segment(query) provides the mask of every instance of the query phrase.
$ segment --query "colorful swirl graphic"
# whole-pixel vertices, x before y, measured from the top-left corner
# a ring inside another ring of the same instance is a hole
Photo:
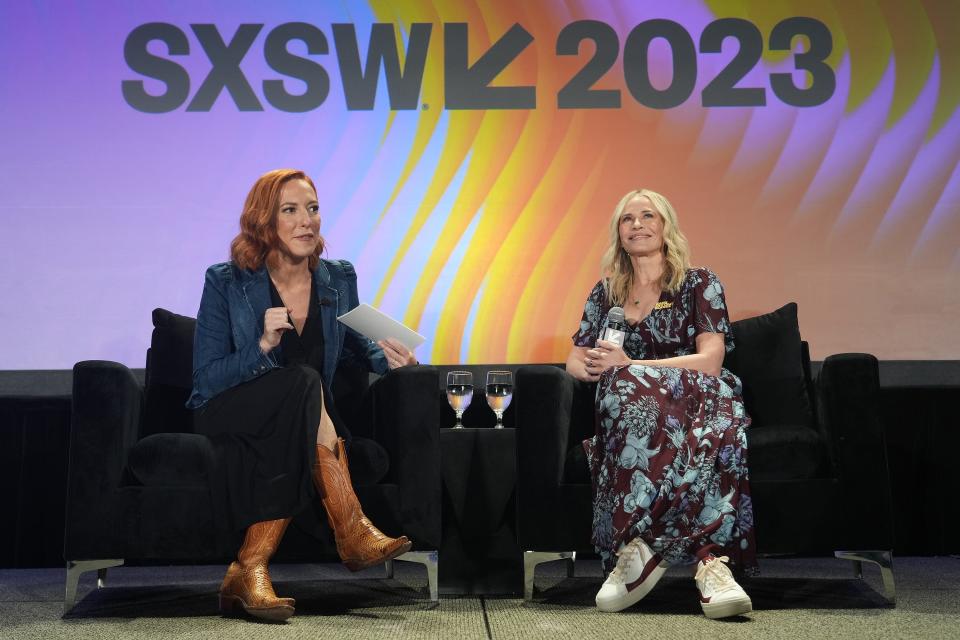
[[[783,2],[475,1],[372,0],[335,3],[106,3],[96,15],[68,2],[12,3],[0,8],[0,91],[5,101],[4,225],[0,295],[41,311],[34,329],[49,349],[14,344],[2,357],[2,368],[63,368],[96,356],[141,366],[154,306],[194,315],[206,265],[224,259],[244,195],[257,174],[279,166],[301,166],[317,179],[330,256],[353,260],[360,275],[361,297],[429,337],[419,357],[434,363],[556,362],[564,360],[587,293],[597,280],[612,209],[623,193],[642,186],[670,197],[693,248],[694,262],[720,274],[734,319],[770,311],[791,300],[799,302],[801,331],[816,359],[837,352],[866,351],[888,359],[960,359],[952,318],[960,311],[960,65],[960,4],[948,0]],[[149,54],[180,66],[193,97],[208,76],[230,77],[209,108],[190,112],[187,100],[162,113],[144,113],[125,102],[121,83],[140,80],[146,93],[159,96],[170,86],[131,67],[126,46],[135,28],[160,22],[181,33],[188,51],[177,53],[159,40],[148,43]],[[268,100],[263,83],[280,78],[288,94],[303,93],[308,82],[280,73],[267,62],[270,32],[290,22],[324,39],[324,52],[293,38],[285,51],[321,67],[330,87],[322,103],[302,113],[281,111]],[[416,69],[410,46],[431,24],[418,103],[414,109],[390,109],[392,89],[380,65],[365,66],[375,22],[392,25],[400,69]],[[373,109],[348,109],[344,47],[333,26],[353,25],[361,70],[378,74]],[[534,108],[451,108],[495,94],[489,87],[533,87]],[[212,62],[209,49],[228,48],[243,23],[264,25],[234,63]],[[242,112],[235,95],[246,82],[260,109]],[[565,108],[562,100],[598,100],[604,108]],[[221,43],[199,38],[197,24],[212,25]],[[0,324],[8,330],[18,322],[13,309],[3,309]],[[38,242],[37,221],[48,231]],[[76,331],[61,331],[65,317]]]

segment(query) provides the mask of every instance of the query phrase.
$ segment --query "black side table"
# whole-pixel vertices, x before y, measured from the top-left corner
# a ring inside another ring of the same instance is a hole
[[[516,541],[515,523],[516,450],[514,429],[473,428],[455,429],[443,428],[440,435],[443,488],[443,540],[440,552],[439,575],[440,593],[445,594],[515,594],[520,592],[522,583],[521,554]]]

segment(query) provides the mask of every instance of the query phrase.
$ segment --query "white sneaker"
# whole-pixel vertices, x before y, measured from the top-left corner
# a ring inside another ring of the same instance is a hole
[[[595,598],[598,609],[605,612],[615,612],[620,611],[636,603],[649,593],[669,566],[659,555],[654,554],[647,544],[637,537],[626,545],[619,551],[617,564],[604,583]]]
[[[706,617],[712,619],[741,615],[752,611],[752,603],[749,597],[742,588],[735,580],[729,568],[725,565],[729,560],[727,556],[717,557],[710,556],[704,561],[699,562],[695,576],[695,580],[700,593],[701,606]]]

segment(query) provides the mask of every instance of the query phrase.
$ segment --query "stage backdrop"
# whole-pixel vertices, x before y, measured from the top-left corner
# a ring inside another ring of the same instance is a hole
[[[799,303],[801,331],[817,358],[841,351],[868,351],[884,359],[955,359],[960,357],[956,325],[960,310],[960,36],[960,4],[951,0],[666,2],[561,0],[269,2],[20,1],[0,5],[0,216],[1,369],[68,368],[77,360],[103,357],[142,367],[155,306],[195,315],[206,266],[225,259],[247,189],[260,173],[276,167],[302,167],[317,181],[329,256],[352,260],[359,271],[361,298],[402,320],[429,338],[418,355],[430,363],[563,361],[586,296],[596,281],[613,206],[628,189],[649,187],[670,197],[692,246],[694,262],[720,274],[734,319],[769,311],[793,299]]]

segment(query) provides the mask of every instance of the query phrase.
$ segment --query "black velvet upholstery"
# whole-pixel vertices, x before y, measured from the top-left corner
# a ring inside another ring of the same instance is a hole
[[[811,408],[809,353],[800,336],[797,317],[797,304],[791,302],[772,312],[732,323],[736,348],[725,356],[724,366],[740,377],[743,387],[744,402],[752,421],[748,433],[750,482],[806,479],[824,476],[829,470],[828,445],[823,433],[817,430]]]
[[[591,482],[586,452],[582,446],[570,446],[565,458],[563,480],[564,483],[585,484]]]
[[[844,516],[837,519],[840,537],[848,548],[888,549],[892,547],[893,532],[891,495],[883,427],[880,417],[878,362],[871,354],[836,354],[824,360],[817,383],[821,429],[827,439],[843,488],[838,498],[838,509]]]
[[[190,414],[183,406],[190,391],[193,319],[158,309],[153,313],[154,326],[144,391],[128,368],[119,363],[101,361],[81,361],[74,366],[64,551],[66,561],[120,558],[145,561],[218,562],[235,554],[241,532],[225,537],[216,534],[209,483],[214,463],[210,445],[205,436],[192,433]],[[439,549],[440,539],[440,465],[436,392],[439,385],[437,369],[426,365],[393,370],[369,385],[369,374],[346,370],[332,382],[341,416],[355,435],[348,452],[351,475],[365,513],[387,534],[408,534],[417,549]],[[337,558],[322,508],[318,504],[313,512],[300,515],[277,553],[277,559],[324,560]]]
[[[396,369],[376,382],[377,393],[373,394],[373,420],[372,435],[388,452],[391,465],[383,482],[395,484],[400,492],[401,518],[405,528],[404,533],[414,541],[415,548],[436,549],[440,548],[441,496],[441,474],[439,429],[439,404],[436,400],[436,390],[439,386],[439,376],[436,368],[424,364]]]
[[[818,432],[811,428],[790,424],[783,425],[768,425],[764,428],[748,431],[749,457],[749,469],[751,482],[760,482],[768,480],[793,480],[822,477],[829,469],[826,446]]]
[[[64,553],[65,560],[80,559],[115,558],[126,542],[124,531],[126,520],[119,493],[128,449],[137,441],[143,398],[139,384],[128,368],[118,363],[103,361],[83,361],[74,366],[65,524]]]
[[[743,383],[746,409],[754,421],[748,433],[748,456],[758,549],[762,553],[819,553],[840,549],[893,549],[891,495],[883,433],[879,417],[878,361],[869,354],[844,354],[827,357],[815,382],[810,375],[809,352],[799,335],[796,304],[791,303],[772,313],[732,323],[737,347],[723,364],[739,375]],[[556,366],[540,365],[518,368],[515,387],[518,469],[517,494],[517,535],[523,550],[591,552],[592,486],[580,442],[594,433],[593,412],[595,385],[580,382]]]
[[[743,396],[752,420],[752,428],[757,429],[770,425],[797,425],[813,428],[813,418],[807,395],[807,388],[801,357],[801,341],[798,324],[796,303],[788,303],[776,311],[732,323],[736,348],[725,357],[724,366],[740,377],[743,384]]]
[[[146,437],[137,442],[128,452],[127,470],[137,483],[147,486],[168,486],[172,487],[191,486],[206,487],[213,465],[213,453],[211,444],[208,438],[195,434],[171,433],[158,433]]]
[[[517,533],[521,549],[550,551],[565,550],[591,551],[590,530],[592,520],[591,487],[589,483],[564,483],[568,450],[593,433],[593,397],[596,386],[578,381],[561,369],[546,364],[518,368],[515,378],[514,402],[517,420]]]
[[[389,458],[385,448],[375,441],[367,438],[353,438],[350,447],[348,460],[352,479],[355,486],[376,484],[384,478],[389,468]]]
[[[146,405],[144,413],[143,435],[174,432],[181,433],[194,433],[192,412],[184,406],[192,390],[192,360],[195,319],[157,308],[152,315],[154,327],[147,359],[145,386]]]

